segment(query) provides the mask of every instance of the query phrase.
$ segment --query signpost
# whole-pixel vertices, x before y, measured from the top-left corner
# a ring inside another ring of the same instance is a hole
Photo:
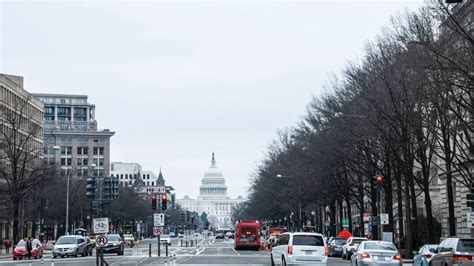
[[[165,217],[164,213],[154,213],[154,226],[157,227],[161,227],[165,226]]]
[[[98,235],[96,239],[96,243],[99,247],[103,247],[107,244],[108,240],[106,235]]]
[[[343,218],[342,221],[342,227],[347,228],[349,227],[349,219],[347,218]]]
[[[103,266],[104,264],[103,251],[103,247],[107,245],[108,240],[106,235],[98,235],[96,238],[96,244],[98,247],[98,249],[96,251],[96,265],[98,266],[99,264],[99,257],[100,259],[100,265]]]
[[[93,221],[93,230],[94,234],[107,234],[109,231],[109,219],[107,218],[94,218]]]
[[[388,225],[389,223],[389,217],[388,213],[381,213],[380,216],[380,224],[383,225]]]

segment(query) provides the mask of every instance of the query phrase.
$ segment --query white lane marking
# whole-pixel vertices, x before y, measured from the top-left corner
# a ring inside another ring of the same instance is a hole
[[[232,248],[233,251],[239,256],[241,255],[234,249],[236,248]]]

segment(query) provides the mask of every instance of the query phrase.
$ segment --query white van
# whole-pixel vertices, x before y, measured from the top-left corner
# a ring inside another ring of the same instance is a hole
[[[296,264],[327,265],[327,247],[323,235],[315,233],[284,233],[280,235],[276,244],[273,248],[271,254],[271,265],[283,265],[285,266],[289,264],[293,265]]]

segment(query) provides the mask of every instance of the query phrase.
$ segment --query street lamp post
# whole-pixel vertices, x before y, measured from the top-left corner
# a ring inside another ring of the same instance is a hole
[[[365,211],[363,212],[368,213],[368,211],[369,197],[366,195],[364,195],[363,199],[364,207]],[[364,235],[365,233],[365,221],[364,223]],[[369,234],[365,235],[368,236],[368,235]]]

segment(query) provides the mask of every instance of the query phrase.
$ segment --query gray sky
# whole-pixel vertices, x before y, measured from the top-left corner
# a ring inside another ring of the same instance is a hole
[[[70,3],[48,2],[0,1],[1,35],[0,72],[24,76],[26,89],[31,92],[87,94],[90,102],[96,104],[96,113],[100,128],[108,128],[116,132],[111,145],[111,161],[140,162],[145,170],[159,171],[161,166],[168,185],[175,186],[179,198],[185,195],[196,196],[203,172],[209,167],[212,152],[216,153],[217,164],[226,178],[230,196],[246,195],[249,178],[279,129],[294,125],[302,115],[312,95],[318,95],[331,73],[339,73],[347,62],[361,54],[365,42],[374,38],[389,21],[390,16],[406,8],[415,9],[422,1],[322,1],[200,2],[196,1],[142,2],[86,1]]]

